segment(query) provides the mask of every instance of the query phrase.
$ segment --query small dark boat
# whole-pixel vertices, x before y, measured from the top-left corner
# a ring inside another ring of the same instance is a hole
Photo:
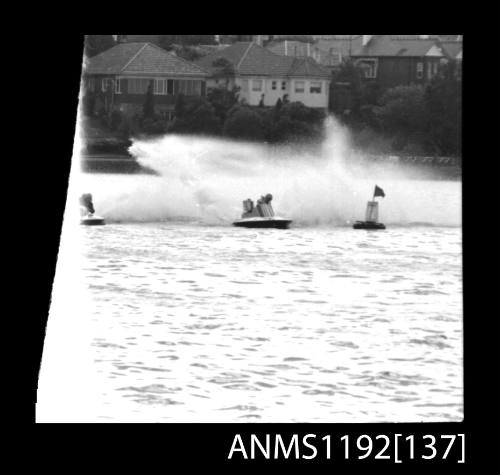
[[[271,205],[272,195],[268,194],[259,199],[255,207],[252,199],[243,200],[243,211],[241,219],[234,222],[233,225],[238,227],[255,228],[268,228],[287,229],[291,223],[292,220],[276,216]]]
[[[105,223],[105,219],[99,216],[89,214],[81,217],[80,222],[81,225],[104,225]]]
[[[80,222],[81,225],[104,225],[105,223],[104,218],[94,215],[95,211],[92,199],[92,195],[89,193],[85,193],[80,198],[80,213],[81,217]]]

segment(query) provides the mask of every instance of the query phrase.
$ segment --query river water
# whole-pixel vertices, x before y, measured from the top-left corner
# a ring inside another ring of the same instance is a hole
[[[342,160],[342,143],[337,132],[332,134],[334,160],[300,156],[283,162],[249,146],[167,136],[163,142],[135,144],[133,150],[143,164],[159,171],[158,176],[81,174],[70,185],[40,374],[37,410],[37,421],[158,422],[367,422],[460,421],[463,417],[463,352],[461,182],[415,179],[395,170],[347,169]],[[273,192],[275,212],[295,220],[289,230],[252,230],[230,226],[240,214],[241,200]],[[352,230],[352,220],[361,219],[375,183],[384,188],[387,197],[380,199],[380,220],[388,226],[385,231]],[[97,212],[107,218],[106,226],[88,227],[78,225],[78,193],[92,191]]]
[[[103,375],[101,414],[104,420],[212,421],[308,422],[459,420],[462,414],[462,357],[461,234],[458,228],[426,227],[395,227],[383,232],[356,231],[349,228],[299,228],[287,230],[253,230],[173,223],[115,225],[82,229],[86,251],[85,277],[93,302],[95,369]]]

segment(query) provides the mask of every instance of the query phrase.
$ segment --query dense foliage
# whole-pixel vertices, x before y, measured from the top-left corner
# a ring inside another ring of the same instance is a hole
[[[107,115],[102,109],[99,115],[102,126],[125,139],[138,135],[161,135],[167,133],[225,136],[240,140],[255,141],[262,141],[270,143],[298,142],[302,143],[315,142],[322,139],[324,112],[308,107],[299,102],[285,103],[280,102],[274,107],[253,107],[238,101],[238,89],[231,90],[223,88],[210,90],[207,97],[178,95],[174,108],[174,118],[170,123],[157,109],[151,84],[145,96],[141,112],[130,118],[116,109]],[[95,99],[93,95],[86,95],[83,102],[85,115],[95,117],[92,108]]]
[[[88,57],[92,57],[114,46],[116,43],[112,35],[85,35],[85,53]]]
[[[441,71],[426,86],[420,85],[399,86],[383,91],[376,82],[366,82],[361,79],[361,73],[352,62],[346,61],[333,78],[332,84],[330,109],[353,129],[355,142],[362,146],[376,144],[386,151],[394,151],[399,153],[461,156],[461,77],[455,62],[451,61],[447,64],[441,66]],[[343,86],[346,90],[346,94],[340,101],[338,91]]]

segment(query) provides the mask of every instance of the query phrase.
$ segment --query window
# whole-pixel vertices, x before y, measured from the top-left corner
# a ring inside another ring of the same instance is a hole
[[[281,86],[281,90],[286,90],[287,86],[287,85],[286,81],[282,81]]]
[[[131,94],[145,94],[147,91],[151,80],[146,78],[130,78],[132,79],[128,79],[128,92]]]
[[[115,93],[117,94],[121,94],[121,79],[117,78],[115,81]]]
[[[93,78],[89,78],[87,83],[89,91],[94,92],[95,88],[95,79]]]
[[[277,88],[277,81],[274,81],[273,79],[271,86],[272,90],[276,90]]]
[[[298,93],[304,93],[304,81],[295,81],[295,92]]]
[[[261,91],[262,89],[262,80],[259,79],[255,80],[256,79],[252,80],[252,91]]]
[[[364,77],[366,78],[373,79],[377,77],[377,68],[378,64],[377,59],[360,59],[356,64],[361,68],[364,73]]]
[[[107,78],[105,78],[101,80],[101,88],[102,92],[106,92],[107,90],[107,80],[108,82]]]
[[[439,64],[438,62],[434,62],[433,65],[433,75],[439,74],[438,73],[439,68]]]
[[[154,82],[154,94],[157,95],[165,95],[166,93],[166,80],[164,79],[155,79]]]
[[[311,81],[310,86],[310,93],[317,93],[321,94],[322,84],[320,81]]]
[[[422,62],[417,62],[416,67],[416,75],[417,79],[421,79],[423,78],[424,70],[424,63]]]

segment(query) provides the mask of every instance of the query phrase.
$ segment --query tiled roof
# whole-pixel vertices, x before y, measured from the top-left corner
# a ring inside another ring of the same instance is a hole
[[[330,77],[329,71],[314,62],[314,66],[309,64],[309,60],[305,58],[297,58],[275,54],[267,49],[251,42],[238,42],[220,51],[212,53],[196,61],[196,64],[215,73],[218,69],[213,66],[214,61],[219,58],[225,58],[232,64],[238,74],[242,75],[265,76],[275,76],[282,77],[303,75],[317,77]]]
[[[275,53],[281,55],[288,55],[298,57],[313,57],[321,66],[337,66],[340,62],[339,53],[336,51],[329,52],[321,49],[315,44],[306,43],[293,40],[276,40],[267,44],[266,48]]]
[[[319,39],[316,44],[321,50],[329,52],[336,54],[339,54],[344,57],[348,57],[351,53],[358,49],[362,44],[362,35],[353,35],[350,37],[345,38],[325,39]]]
[[[352,56],[368,56],[379,57],[384,56],[417,57],[425,56],[430,51],[433,46],[439,46],[435,39],[402,39],[393,37],[386,35],[373,36],[366,46],[361,45],[357,48],[353,49]]]
[[[453,41],[442,41],[439,43],[442,48],[447,56],[451,58],[457,58],[457,57],[462,51],[463,46],[461,42]]]
[[[121,43],[89,59],[85,66],[85,74],[150,74],[180,76],[196,76],[200,77],[207,76],[207,72],[195,64],[174,55],[157,46],[150,43]]]
[[[295,57],[292,66],[288,75],[292,77],[306,77],[310,76],[319,77],[330,77],[331,74],[327,71],[321,66],[313,59],[309,57],[303,58],[297,58]]]

